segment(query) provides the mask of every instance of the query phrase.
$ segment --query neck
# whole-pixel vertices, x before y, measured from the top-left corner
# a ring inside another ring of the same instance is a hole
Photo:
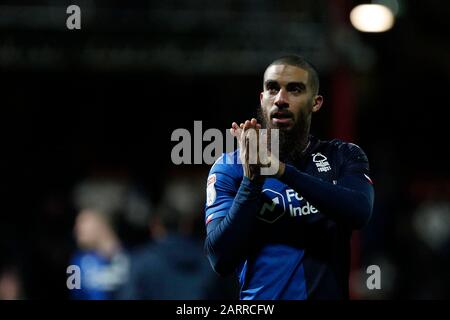
[[[118,239],[115,235],[111,234],[109,234],[99,241],[98,245],[97,250],[99,254],[105,257],[110,258],[120,251],[121,248],[120,243]]]
[[[300,144],[301,154],[303,155],[309,146],[310,144],[309,136],[309,132],[303,137],[302,136],[300,140]]]
[[[302,157],[309,145],[310,120],[311,122],[310,114],[301,114],[299,121],[291,130],[279,130],[279,159],[282,161],[295,161]],[[263,113],[262,108],[257,109],[257,116],[259,121],[264,129],[274,129],[271,125],[270,118]]]
[[[287,132],[280,134],[280,160],[285,161],[294,162],[302,158],[309,145],[309,130],[303,130],[299,132]]]

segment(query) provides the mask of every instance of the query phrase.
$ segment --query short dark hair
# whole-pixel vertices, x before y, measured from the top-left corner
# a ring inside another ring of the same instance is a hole
[[[273,65],[289,65],[301,68],[308,72],[308,76],[311,88],[316,95],[319,91],[319,78],[318,73],[315,67],[303,57],[299,55],[292,54],[290,55],[286,55],[278,58],[271,63],[266,69]]]

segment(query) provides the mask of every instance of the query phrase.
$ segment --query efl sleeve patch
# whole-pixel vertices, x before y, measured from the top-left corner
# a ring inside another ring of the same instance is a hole
[[[207,218],[205,224],[208,224],[211,220],[212,222],[213,217],[214,219],[214,214],[210,214]]]
[[[216,191],[215,186],[216,178],[216,174],[212,174],[212,175],[208,177],[206,195],[206,202],[207,206],[210,206],[215,202],[217,194]]]

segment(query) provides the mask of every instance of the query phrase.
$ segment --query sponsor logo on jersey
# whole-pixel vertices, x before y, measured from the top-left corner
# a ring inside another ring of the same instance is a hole
[[[286,192],[287,201],[289,204],[289,211],[291,216],[294,217],[301,216],[318,213],[318,210],[307,201],[301,196],[300,196],[292,189],[287,189]],[[299,206],[295,206],[291,203],[293,203],[293,199],[296,199],[300,205]]]
[[[282,194],[270,189],[264,189],[262,192],[267,199],[263,204],[259,213],[258,218],[266,222],[270,223],[274,222],[284,215],[286,208],[285,202],[284,198]]]
[[[263,193],[266,199],[258,215],[258,218],[269,223],[273,223],[285,214],[287,211],[291,217],[299,217],[320,212],[301,196],[292,189],[287,189],[282,194],[270,189],[264,189]]]

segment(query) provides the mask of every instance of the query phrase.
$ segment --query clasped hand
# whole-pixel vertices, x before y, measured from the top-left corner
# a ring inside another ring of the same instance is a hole
[[[261,134],[260,133],[261,126],[254,117],[250,120],[247,120],[239,125],[235,122],[233,122],[230,131],[233,136],[237,138],[240,151],[240,159],[243,167],[244,175],[251,180],[262,180],[266,177],[281,177],[284,172],[285,167],[284,163],[280,162],[267,148],[267,143],[265,144],[260,143]],[[273,174],[264,174],[262,168],[271,167],[275,165],[276,169]]]

